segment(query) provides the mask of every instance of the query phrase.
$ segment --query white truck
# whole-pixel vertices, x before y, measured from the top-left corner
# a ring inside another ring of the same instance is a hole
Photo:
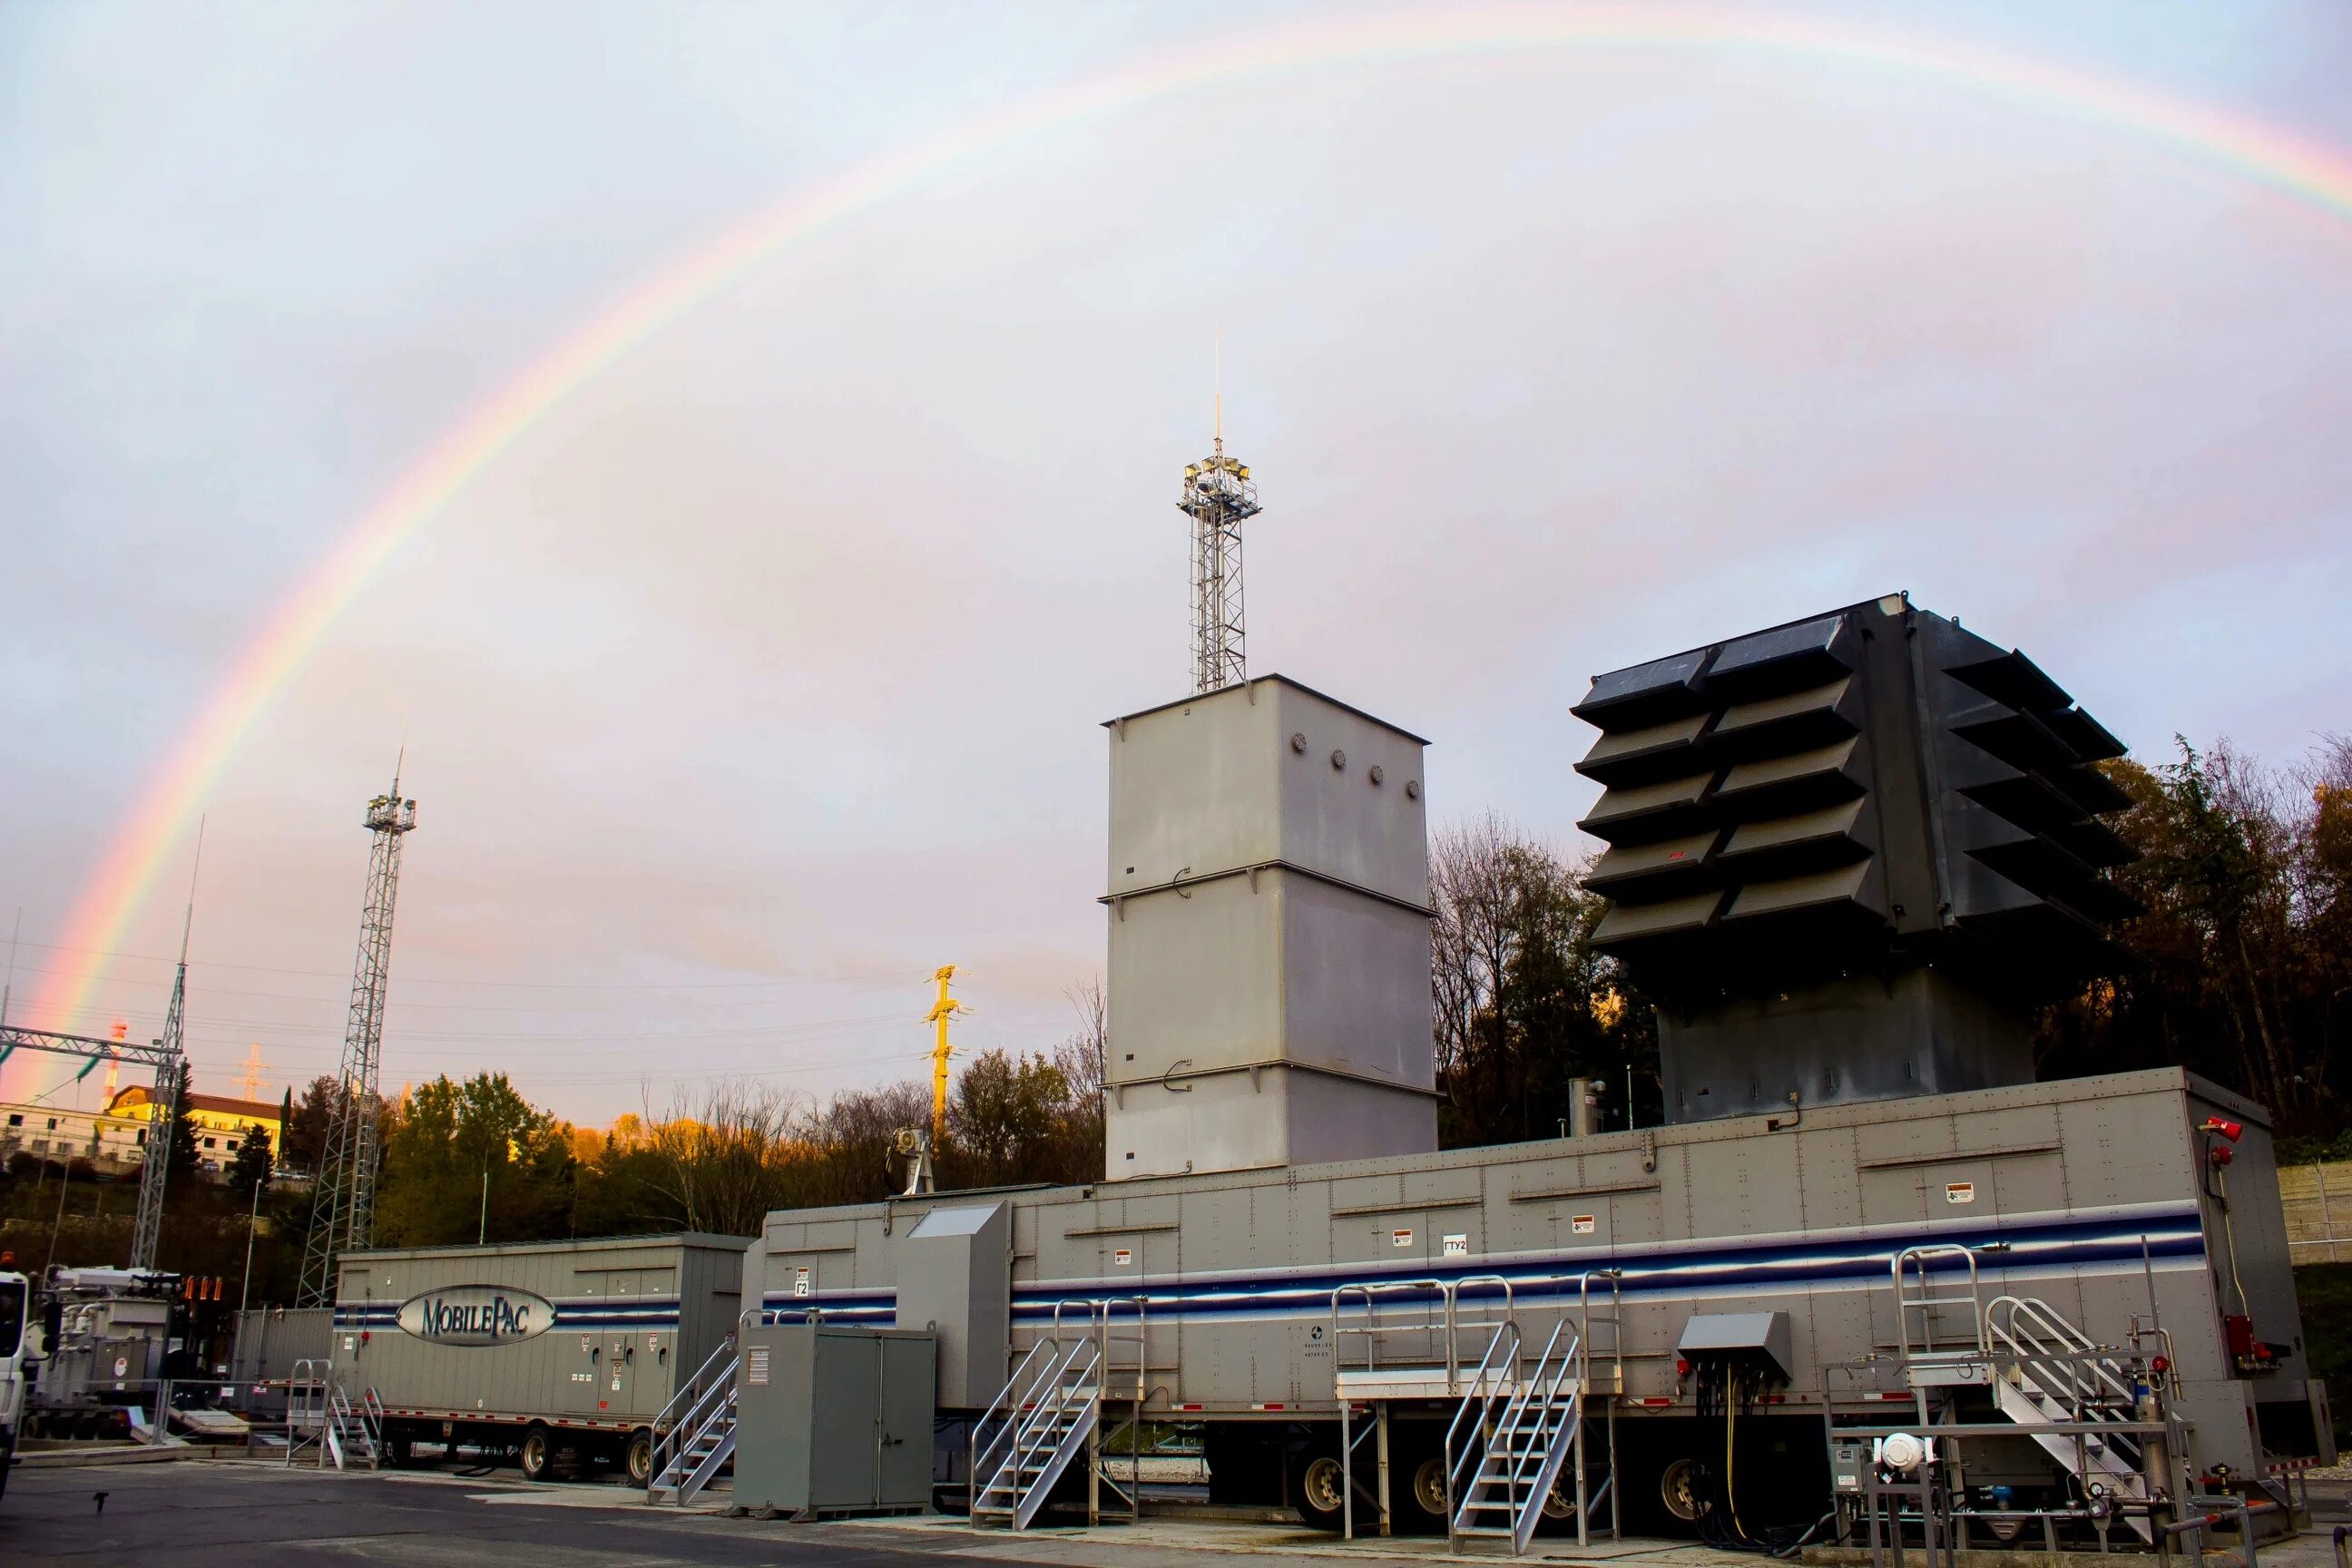
[[[15,1453],[22,1424],[29,1380],[25,1368],[30,1293],[28,1280],[21,1273],[0,1271],[0,1495],[5,1495],[8,1473],[15,1462]]]

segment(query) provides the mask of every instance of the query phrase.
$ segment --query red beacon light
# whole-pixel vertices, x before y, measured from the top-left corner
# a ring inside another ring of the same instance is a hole
[[[2168,1358],[2159,1354],[2151,1360],[2150,1368],[2153,1374],[2158,1377],[2164,1376],[2170,1369],[2171,1364]]]
[[[2232,1144],[2240,1142],[2243,1130],[2242,1123],[2216,1117],[2209,1117],[2200,1124],[2200,1131],[2206,1133],[2217,1135]]]

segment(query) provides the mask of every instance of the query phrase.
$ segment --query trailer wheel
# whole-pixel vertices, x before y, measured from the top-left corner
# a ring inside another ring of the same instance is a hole
[[[533,1426],[525,1434],[518,1452],[519,1466],[523,1479],[535,1483],[548,1479],[553,1468],[554,1453],[552,1439],[545,1427]]]
[[[1440,1455],[1429,1455],[1411,1470],[1407,1506],[1403,1512],[1409,1521],[1441,1531],[1447,1526],[1445,1459]]]
[[[1675,1520],[1685,1524],[1695,1522],[1706,1509],[1698,1493],[1697,1461],[1685,1455],[1669,1462],[1661,1472],[1659,1486],[1662,1504]]]
[[[1328,1451],[1311,1450],[1294,1460],[1297,1467],[1292,1482],[1292,1493],[1303,1521],[1312,1528],[1337,1532],[1342,1528],[1346,1479],[1338,1456]]]
[[[635,1487],[643,1488],[650,1483],[652,1477],[653,1435],[649,1429],[641,1429],[630,1436],[625,1454],[625,1471],[630,1484]]]

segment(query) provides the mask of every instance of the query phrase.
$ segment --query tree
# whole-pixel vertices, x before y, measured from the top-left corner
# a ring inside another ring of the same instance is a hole
[[[2126,759],[2105,764],[2106,773],[2132,800],[2114,826],[2141,858],[2114,873],[2116,881],[2141,908],[2116,931],[2126,963],[2045,1014],[2037,1042],[2038,1064],[2047,1077],[2168,1064],[2185,1066],[2271,1106],[2288,1142],[2327,1140],[2346,1129],[2348,1082],[2336,1047],[2352,995],[2352,742],[2330,736],[2298,765],[2273,769],[2221,742],[2202,752],[2177,737],[2178,757],[2152,767]]]
[[[1432,844],[1433,1003],[1442,1143],[1450,1147],[1553,1136],[1570,1113],[1570,1082],[1579,1076],[1598,1079],[1604,1095],[1624,1080],[1629,1066],[1643,1091],[1644,1120],[1656,1120],[1657,1067],[1654,1014],[1617,963],[1591,945],[1606,900],[1582,888],[1581,874],[1549,847],[1491,815],[1434,834]]]
[[[459,1084],[442,1075],[387,1109],[382,1172],[378,1190],[375,1240],[386,1246],[452,1245],[481,1238],[509,1241],[549,1239],[570,1234],[574,1171],[568,1126],[525,1100],[504,1075],[484,1072]]]
[[[287,1093],[288,1114],[281,1123],[282,1163],[287,1169],[311,1173],[319,1173],[324,1158],[326,1142],[339,1105],[340,1090],[337,1078],[320,1074],[307,1086],[299,1107],[292,1102],[290,1087]]]
[[[1107,998],[1101,981],[1096,977],[1067,993],[1079,1017],[1078,1030],[1056,1047],[1053,1060],[1066,1080],[1067,1095],[1055,1129],[1052,1180],[1071,1184],[1098,1180],[1105,1173],[1105,1120],[1104,1091],[1108,1058]]]
[[[948,1114],[949,1164],[961,1185],[992,1186],[1019,1182],[1054,1179],[1056,1134],[1072,1098],[1071,1082],[1061,1068],[1044,1057],[1013,1057],[998,1048],[981,1053],[968,1064],[953,1087]]]
[[[227,1172],[227,1178],[233,1192],[250,1201],[257,1186],[266,1187],[271,1177],[273,1162],[269,1134],[265,1127],[256,1124],[245,1127],[241,1132],[238,1151]]]
[[[682,1110],[651,1129],[646,1140],[652,1157],[648,1187],[677,1228],[732,1236],[756,1236],[768,1212],[785,1204],[803,1157],[794,1133],[795,1101],[784,1092],[750,1081],[713,1085],[689,1116]]]
[[[176,1183],[193,1175],[197,1171],[199,1148],[197,1129],[192,1114],[192,1067],[184,1058],[179,1065],[173,1114],[166,1136],[166,1178]],[[151,1143],[157,1134],[151,1124]]]

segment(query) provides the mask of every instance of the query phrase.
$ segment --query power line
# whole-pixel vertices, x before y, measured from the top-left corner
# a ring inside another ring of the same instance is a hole
[[[494,988],[645,991],[735,989],[900,981],[909,984],[928,983],[928,973],[893,970],[854,975],[813,975],[731,982],[612,982],[492,980],[403,974],[403,987],[420,984]],[[191,959],[191,970],[221,969],[345,981],[350,977],[340,973]],[[26,941],[22,946],[173,965],[175,958],[110,950],[82,948]],[[20,973],[86,978],[83,971],[24,967]],[[102,982],[141,984],[131,976],[86,976]]]

